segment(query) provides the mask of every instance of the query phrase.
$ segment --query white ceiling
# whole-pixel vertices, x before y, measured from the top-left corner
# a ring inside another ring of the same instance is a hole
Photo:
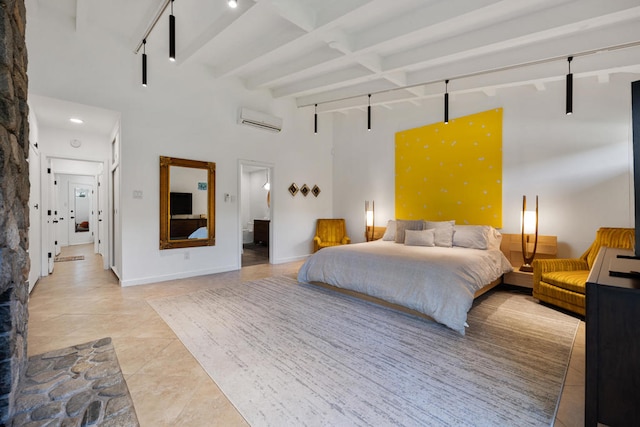
[[[120,114],[117,112],[92,106],[84,105],[37,95],[29,94],[29,103],[36,114],[39,127],[51,127],[70,131],[79,135],[86,134],[111,135],[117,122],[120,120]],[[70,118],[77,118],[84,122],[80,124],[71,122]]]
[[[173,5],[177,26],[177,63],[181,65],[192,63],[208,67],[212,79],[238,78],[248,90],[268,90],[274,98],[293,98],[298,106],[318,104],[318,112],[349,110],[367,105],[367,94],[372,94],[371,104],[391,107],[397,103],[420,103],[421,99],[443,95],[445,79],[450,79],[449,92],[483,91],[491,97],[501,86],[532,85],[542,91],[546,82],[562,79],[567,72],[567,56],[573,56],[572,69],[576,77],[596,76],[603,82],[616,72],[640,72],[640,0],[267,0],[240,0],[238,9],[229,9],[226,0],[176,0]],[[155,16],[159,15],[164,0],[27,0],[28,4],[53,19],[72,20],[79,32],[86,26],[100,26],[128,43],[123,49],[136,50]],[[168,55],[168,13],[166,9],[147,39],[146,51],[150,55]]]

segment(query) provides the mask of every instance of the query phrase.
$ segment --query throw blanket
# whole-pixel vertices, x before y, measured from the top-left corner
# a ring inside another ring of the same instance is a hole
[[[323,282],[334,286],[359,292],[416,310],[464,335],[467,313],[472,305],[475,292],[498,278],[503,274],[512,270],[510,263],[499,250],[481,250],[455,247],[451,248],[410,246],[379,240],[373,242],[324,248],[311,256],[301,267],[297,278],[301,282]]]

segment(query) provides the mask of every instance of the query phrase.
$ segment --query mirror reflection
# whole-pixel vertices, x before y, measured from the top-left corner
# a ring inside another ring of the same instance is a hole
[[[86,188],[75,187],[74,190],[74,211],[74,220],[75,232],[89,232],[90,206],[90,189]]]
[[[215,211],[214,207],[215,193],[215,163],[166,157],[160,157],[160,249],[215,245]]]
[[[175,166],[170,166],[170,195],[169,199],[170,213],[170,240],[182,239],[207,238],[207,170]]]

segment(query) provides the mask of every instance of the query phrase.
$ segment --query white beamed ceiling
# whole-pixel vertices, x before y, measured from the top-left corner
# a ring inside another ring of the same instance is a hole
[[[208,68],[212,79],[237,78],[250,90],[268,90],[274,98],[293,98],[299,107],[319,103],[318,112],[338,111],[364,107],[371,92],[373,104],[389,107],[398,102],[418,102],[422,98],[442,95],[445,79],[450,79],[449,92],[482,91],[490,96],[501,87],[528,84],[542,91],[546,82],[562,79],[567,72],[567,56],[573,56],[572,69],[576,78],[594,75],[606,82],[609,75],[620,72],[640,72],[640,0],[241,0],[236,10],[228,8],[226,0],[174,0],[174,12],[177,22],[177,55],[180,66],[194,63]],[[88,26],[98,25],[129,41],[132,54],[161,4],[162,0],[72,0],[58,1],[33,0],[41,10],[55,19],[73,18],[78,33]],[[164,15],[148,39],[147,53],[164,55],[168,49],[167,24]]]

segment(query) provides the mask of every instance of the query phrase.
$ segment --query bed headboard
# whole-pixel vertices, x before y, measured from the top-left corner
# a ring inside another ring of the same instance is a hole
[[[502,228],[502,108],[483,112],[450,120],[448,124],[441,122],[396,133],[395,142],[395,187],[395,217],[402,219],[455,220],[459,224],[485,224]]]

